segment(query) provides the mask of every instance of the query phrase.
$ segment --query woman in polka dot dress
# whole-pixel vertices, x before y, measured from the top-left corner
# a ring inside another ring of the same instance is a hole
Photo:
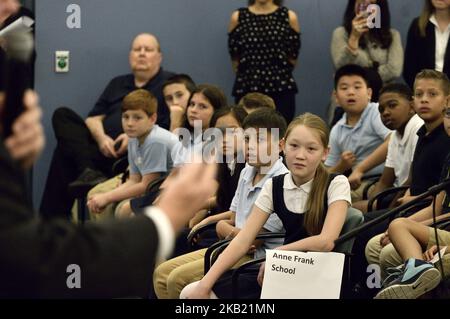
[[[232,14],[229,30],[229,50],[236,74],[236,78],[233,89],[233,95],[237,102],[246,94],[252,92],[258,92],[268,95],[274,99],[277,108],[290,123],[295,114],[295,96],[298,90],[292,74],[300,49],[300,29],[296,14],[282,5],[282,0],[249,0],[249,7],[241,8]]]

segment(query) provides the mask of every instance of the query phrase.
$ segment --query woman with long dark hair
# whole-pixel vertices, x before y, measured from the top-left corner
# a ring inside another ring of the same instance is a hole
[[[229,30],[229,50],[236,74],[236,78],[233,89],[233,94],[237,103],[246,93],[257,92],[268,95],[274,99],[277,108],[288,122],[294,118],[296,105],[295,98],[298,89],[292,74],[300,49],[300,30],[296,13],[281,5],[283,0],[248,0],[248,7],[241,8],[232,14]]]
[[[389,7],[387,0],[349,0],[347,6],[344,16],[343,26],[336,28],[333,34],[331,45],[331,54],[335,68],[337,69],[347,64],[356,64],[366,68],[370,68],[378,73],[384,83],[393,81],[401,75],[403,64],[403,51],[400,34],[397,30],[391,28]],[[380,19],[381,28],[369,25],[368,17],[371,4],[377,5],[380,11],[378,15]]]
[[[413,20],[409,29],[405,53],[405,61],[403,75],[406,82],[412,87],[416,74],[424,69],[434,69],[444,73],[450,78],[450,46],[448,45],[450,33],[450,0],[425,0],[423,9],[421,15]]]

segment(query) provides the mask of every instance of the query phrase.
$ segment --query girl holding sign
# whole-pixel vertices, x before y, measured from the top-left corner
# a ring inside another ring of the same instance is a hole
[[[338,237],[345,221],[347,209],[351,205],[350,188],[347,178],[342,175],[330,176],[323,163],[328,154],[329,130],[324,121],[316,115],[306,113],[293,120],[289,126],[282,142],[282,147],[286,158],[286,162],[290,172],[271,179],[266,182],[257,199],[250,215],[244,227],[220,256],[203,279],[188,286],[184,289],[181,295],[189,299],[212,298],[217,297],[212,290],[214,285],[223,273],[232,267],[247,252],[255,238],[271,214],[276,213],[281,220],[286,231],[284,245],[276,248],[280,250],[307,251],[328,252],[333,250],[335,241]],[[258,279],[260,283],[263,275],[264,265],[262,265]]]

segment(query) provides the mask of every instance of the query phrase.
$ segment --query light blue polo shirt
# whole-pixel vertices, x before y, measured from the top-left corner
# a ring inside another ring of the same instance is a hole
[[[264,177],[264,178],[253,187],[253,179],[256,173],[256,168],[247,164],[245,168],[241,172],[236,191],[229,210],[236,212],[235,223],[235,227],[242,229],[246,221],[250,214],[254,204],[265,182],[271,178],[289,172],[285,165],[283,163],[281,158],[279,158]],[[269,218],[263,227],[269,231],[274,232],[285,232],[281,221],[276,214],[271,214]],[[284,240],[285,239],[272,239],[270,240],[266,240],[263,245],[256,250],[255,255],[256,259],[265,255],[265,249],[273,249],[282,245]]]
[[[128,145],[128,157],[130,168],[130,174],[138,174],[142,176],[152,173],[166,173],[170,171],[173,165],[171,154],[173,148],[178,142],[177,137],[169,131],[156,125],[154,125],[152,129],[141,146],[137,138],[130,138]]]
[[[347,125],[347,114],[343,115],[342,119],[338,121],[331,131],[330,136],[330,152],[325,163],[326,166],[332,167],[336,165],[341,158],[341,154],[345,151],[351,151],[356,155],[356,160],[354,167],[361,162],[372,153],[379,146],[383,143],[386,138],[392,131],[386,128],[382,122],[378,108],[378,103],[369,103],[363,112],[360,119],[354,127]],[[365,173],[365,175],[382,174],[384,167],[384,163]]]

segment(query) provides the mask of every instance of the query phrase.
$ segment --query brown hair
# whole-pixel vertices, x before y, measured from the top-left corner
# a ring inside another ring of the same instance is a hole
[[[270,97],[264,94],[255,92],[252,92],[247,94],[239,100],[238,106],[249,109],[251,109],[251,110],[263,107],[269,107],[273,109],[275,109],[276,108],[274,100]]]
[[[424,2],[424,6],[418,20],[418,25],[420,36],[425,37],[426,37],[426,28],[430,18],[432,14],[433,14],[435,10],[432,4],[431,0],[425,0]]]
[[[324,200],[328,184],[329,174],[323,163],[320,163],[317,168],[307,202],[306,207],[307,212],[304,216],[304,227],[310,235],[317,235],[321,232],[325,219],[326,213],[324,205]],[[330,131],[326,123],[319,116],[309,113],[304,113],[293,120],[288,127],[285,136],[285,140],[286,140],[294,128],[300,125],[307,127],[316,131],[324,148],[328,147]]]
[[[423,79],[428,79],[435,80],[439,82],[440,82],[442,90],[446,96],[450,95],[450,81],[446,74],[445,73],[430,69],[424,69],[416,75],[414,85],[414,91],[418,80]]]
[[[157,100],[153,94],[148,91],[144,89],[138,89],[133,91],[126,96],[123,100],[122,105],[122,112],[125,112],[129,110],[142,110],[149,116],[150,116],[157,112],[158,104]]]

